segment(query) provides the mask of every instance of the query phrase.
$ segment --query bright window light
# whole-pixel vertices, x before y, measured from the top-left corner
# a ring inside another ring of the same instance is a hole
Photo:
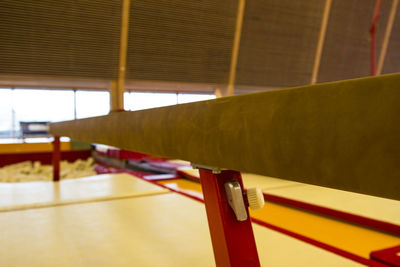
[[[59,121],[70,120],[74,119],[74,96],[72,90],[42,90],[20,89],[16,89],[14,92],[14,107],[17,124],[21,121],[52,121],[50,122]]]
[[[52,122],[70,120],[83,118],[104,115],[108,114],[110,109],[110,96],[108,91],[85,91],[61,90],[18,89],[0,88],[0,137],[5,138],[19,136],[20,122],[34,122],[47,121]],[[209,94],[169,93],[141,92],[124,92],[124,110],[139,110],[179,104],[206,100],[215,98],[215,95]]]
[[[10,89],[4,89],[0,88],[0,137],[7,137],[12,136],[12,90]]]
[[[126,110],[139,110],[152,108],[178,104],[177,103],[177,98],[176,93],[158,93],[136,92],[131,92],[131,93],[124,95],[128,97],[125,100],[125,106],[124,104]]]
[[[76,114],[78,119],[83,118],[98,116],[105,115],[109,113],[110,107],[110,97],[108,92],[104,91],[76,91]]]
[[[179,93],[178,96],[178,104],[188,103],[193,102],[202,101],[204,100],[215,99],[215,95],[211,94],[197,94],[183,93]]]
[[[126,110],[130,110],[131,105],[130,100],[130,92],[124,92],[124,109]]]

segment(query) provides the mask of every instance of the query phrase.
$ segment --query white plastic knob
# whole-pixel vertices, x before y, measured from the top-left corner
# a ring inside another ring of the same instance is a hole
[[[248,188],[247,191],[247,196],[250,208],[253,210],[257,210],[263,208],[264,206],[264,197],[262,192],[260,188],[252,187],[254,188]]]

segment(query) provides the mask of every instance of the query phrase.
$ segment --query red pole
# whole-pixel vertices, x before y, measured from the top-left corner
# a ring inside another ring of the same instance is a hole
[[[377,0],[375,7],[373,16],[370,29],[371,42],[370,51],[370,62],[371,62],[370,66],[371,70],[371,76],[375,76],[376,72],[376,67],[375,69],[376,61],[376,25],[379,17],[379,13],[381,2],[381,0]]]
[[[258,255],[250,219],[247,208],[247,219],[244,221],[238,221],[233,211],[229,205],[226,194],[224,184],[229,181],[237,181],[243,190],[242,178],[240,172],[228,170],[221,171],[218,175],[209,170],[200,169],[200,178],[203,191],[204,199],[208,220],[209,227],[212,241],[216,266],[245,266],[247,267],[260,266]]]
[[[376,59],[375,50],[376,50],[375,47],[376,40],[375,35],[375,28],[374,26],[371,30],[371,41],[370,58],[370,65],[371,71],[370,69],[371,76],[375,76],[376,73],[375,72]]]
[[[60,145],[60,137],[56,136],[54,137],[53,146],[53,156],[52,160],[53,166],[53,181],[56,182],[60,180],[60,162],[61,158]]]

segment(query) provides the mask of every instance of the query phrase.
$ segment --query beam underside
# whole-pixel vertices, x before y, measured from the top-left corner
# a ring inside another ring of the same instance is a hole
[[[126,112],[99,117],[51,124],[50,131],[54,136],[67,136],[78,140],[110,145],[139,152],[191,161],[197,164],[213,166],[275,177],[307,183],[400,200],[400,119],[400,74],[387,75],[271,91],[133,112]]]

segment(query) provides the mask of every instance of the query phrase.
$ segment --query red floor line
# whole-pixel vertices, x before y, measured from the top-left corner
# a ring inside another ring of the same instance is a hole
[[[192,199],[200,202],[204,204],[204,199],[187,193],[181,190],[173,188],[167,186],[162,184],[159,184],[156,182],[153,183],[159,186],[167,189],[174,192],[185,196]],[[153,181],[148,181],[151,182]]]
[[[286,235],[309,244],[315,246],[343,257],[359,263],[368,266],[371,264],[371,260],[362,257],[357,255],[335,247],[321,242],[293,232],[274,225],[265,222],[258,219],[252,218],[252,222],[256,223],[259,225]],[[141,179],[150,183],[177,193],[190,198],[199,202],[204,203],[204,201],[202,198],[189,194],[185,191],[169,187],[165,185],[157,183],[157,181],[146,180],[145,178],[140,176],[135,176]],[[266,194],[268,195],[266,199],[270,201],[271,196],[276,197],[276,196]],[[278,201],[272,201],[277,203],[283,199],[278,199]],[[302,204],[308,204],[303,202],[297,201]],[[294,200],[286,199],[292,201]],[[321,208],[323,207],[315,206]],[[276,199],[277,198],[271,198]]]
[[[295,200],[290,199],[283,197],[270,194],[264,193],[264,199],[276,203],[285,205],[320,214],[345,221],[363,226],[395,235],[400,236],[400,226],[394,224],[373,219],[366,217],[329,208],[324,207],[317,205]]]
[[[284,229],[280,227],[270,224],[254,218],[251,218],[252,222],[256,223],[259,225],[286,235],[309,244],[315,246],[343,257],[359,263],[368,266],[372,263],[370,260],[357,255],[335,247],[321,242],[307,237]],[[189,194],[181,190],[178,190],[158,183],[154,181],[149,181],[141,177],[139,178],[151,183],[170,190],[177,193],[190,198],[197,201],[204,203],[204,199]]]
[[[265,200],[284,205],[301,209],[306,211],[310,211],[318,214],[331,217],[362,226],[370,228],[399,236],[400,236],[400,225],[396,225],[388,222],[385,222],[370,218],[354,214],[320,206],[318,205],[312,204],[275,195],[266,193],[263,192]],[[177,173],[183,176],[192,180],[200,182],[199,178],[178,170]]]
[[[354,261],[364,265],[369,266],[370,264],[370,260],[349,252],[321,242],[293,232],[287,230],[282,228],[265,222],[258,219],[252,218],[251,217],[252,222],[257,223],[257,224],[278,232],[289,236],[304,242],[323,249],[343,257]]]
[[[284,205],[301,209],[306,211],[310,211],[322,215],[327,216],[355,224],[391,234],[395,235],[400,236],[400,225],[396,225],[388,222],[385,222],[370,218],[362,216],[325,207],[300,201],[274,195],[273,194],[263,193],[265,200]],[[194,181],[200,182],[200,178],[186,173],[178,169],[177,170],[177,174]]]
[[[188,174],[181,170],[177,169],[176,172],[177,174],[183,176],[181,177],[186,178],[188,179],[196,182],[200,182],[200,178],[199,177]]]

